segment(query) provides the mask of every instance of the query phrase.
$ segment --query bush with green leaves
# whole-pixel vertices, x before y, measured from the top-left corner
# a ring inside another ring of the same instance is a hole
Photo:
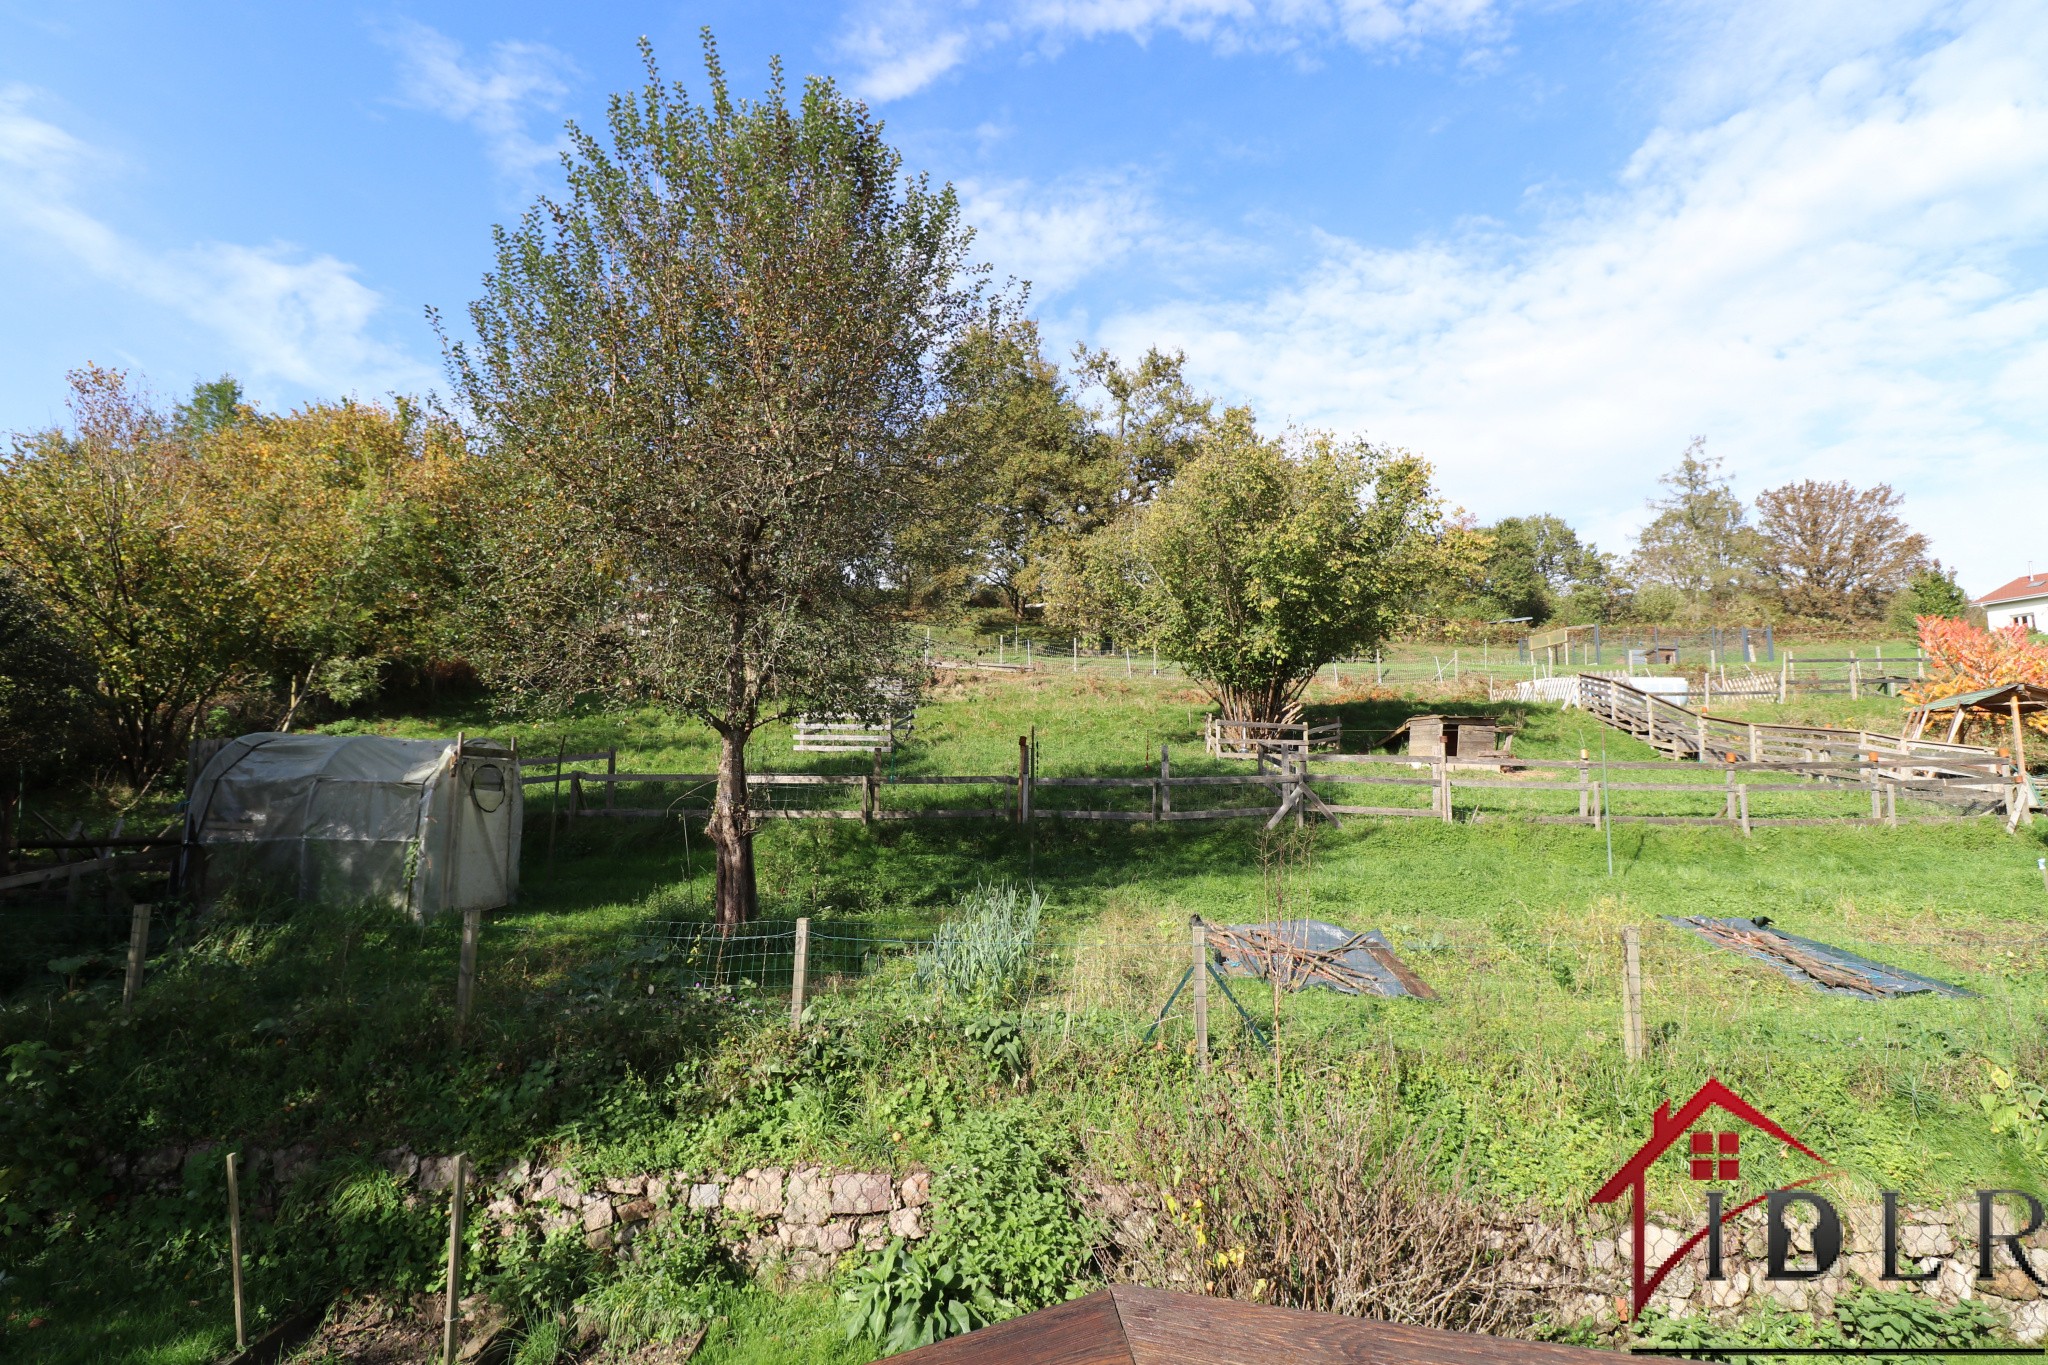
[[[1087,1266],[1099,1229],[1078,1212],[1058,1155],[1033,1136],[1022,1110],[980,1111],[963,1118],[948,1134],[949,1159],[934,1181],[934,1222],[929,1238],[912,1250],[897,1243],[849,1276],[842,1294],[849,1336],[870,1335],[894,1352],[1075,1297],[1090,1287]]]
[[[1686,1353],[1700,1359],[1740,1360],[1765,1365],[1794,1358],[1761,1356],[1751,1353],[1756,1347],[1781,1347],[1801,1352],[1821,1348],[1856,1348],[1885,1351],[1926,1349],[1929,1355],[1892,1357],[1913,1364],[1935,1360],[1942,1352],[1992,1346],[1998,1339],[2003,1319],[1980,1301],[1964,1300],[1951,1307],[1911,1290],[1863,1290],[1846,1295],[1837,1302],[1833,1319],[1796,1314],[1768,1302],[1761,1303],[1737,1324],[1723,1325],[1702,1316],[1672,1318],[1653,1313],[1641,1320],[1636,1344]],[[1713,1354],[1716,1346],[1745,1349],[1741,1356]]]
[[[1034,888],[1027,893],[1008,883],[980,885],[962,897],[953,916],[936,931],[929,947],[917,956],[913,977],[918,987],[989,1006],[1011,1005],[1023,997],[1030,987],[1034,966],[1034,950],[1044,906],[1043,895]]]

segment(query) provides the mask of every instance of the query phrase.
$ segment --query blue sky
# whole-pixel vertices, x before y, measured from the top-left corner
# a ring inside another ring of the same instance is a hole
[[[696,80],[698,28],[713,27],[737,88],[758,89],[776,52],[794,75],[830,75],[877,106],[911,166],[958,184],[986,260],[1033,283],[1036,310],[1056,346],[1181,347],[1197,380],[1266,421],[1335,427],[1428,454],[1449,497],[1481,518],[1553,510],[1623,550],[1659,474],[1700,434],[1747,494],[1801,476],[1890,482],[1974,592],[2048,561],[2048,28],[2035,1],[1513,3],[1508,0],[857,0],[836,4],[429,4],[341,6],[0,0],[0,431],[58,420],[64,370],[86,360],[136,369],[167,397],[231,371],[266,405],[424,389],[442,382],[426,307],[459,317],[489,257],[489,230],[552,185],[562,120],[598,123],[607,93],[639,82],[635,39],[649,36],[670,76]]]

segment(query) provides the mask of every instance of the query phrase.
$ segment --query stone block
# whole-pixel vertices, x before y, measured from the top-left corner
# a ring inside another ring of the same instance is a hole
[[[831,1177],[830,1210],[834,1216],[880,1214],[888,1213],[894,1204],[894,1192],[891,1179],[886,1172],[841,1174]]]
[[[2048,1340],[2048,1300],[2036,1300],[2022,1306],[2010,1315],[2014,1335],[2021,1344],[2030,1346],[2039,1345]]]
[[[593,1250],[602,1252],[610,1250],[614,1244],[613,1229],[608,1226],[586,1231],[584,1238],[586,1245]]]
[[[899,1187],[900,1202],[907,1207],[922,1207],[930,1202],[930,1173],[926,1171],[915,1171],[904,1177]]]
[[[452,1156],[422,1158],[419,1163],[417,1180],[421,1191],[430,1193],[449,1188],[453,1184],[456,1158]]]
[[[722,1191],[719,1183],[695,1183],[688,1187],[687,1208],[697,1211],[714,1211],[720,1208]]]
[[[921,1209],[914,1207],[905,1207],[894,1211],[889,1215],[887,1227],[890,1235],[908,1240],[920,1240],[926,1235]]]
[[[582,1194],[573,1173],[557,1168],[552,1168],[541,1172],[537,1198],[552,1200],[567,1207],[574,1207],[582,1203]]]
[[[611,1200],[600,1197],[592,1197],[583,1204],[581,1214],[581,1221],[586,1233],[611,1226],[617,1218]]]
[[[604,1188],[609,1194],[637,1197],[645,1193],[648,1179],[644,1176],[615,1177],[604,1179]]]
[[[668,1207],[671,1202],[671,1191],[669,1181],[663,1176],[648,1177],[645,1190],[646,1197],[660,1207]]]
[[[835,1266],[835,1260],[833,1256],[813,1251],[802,1251],[791,1254],[786,1264],[786,1272],[790,1281],[796,1284],[811,1284],[822,1283],[830,1279]]]
[[[2015,1265],[2007,1264],[1996,1270],[1991,1280],[1984,1290],[1988,1294],[2015,1301],[2030,1302],[2042,1297],[2042,1290]]]
[[[643,1196],[639,1198],[620,1202],[615,1205],[615,1216],[618,1222],[628,1224],[643,1222],[652,1217],[655,1210],[654,1201]]]
[[[830,1179],[818,1168],[800,1168],[790,1173],[783,1205],[783,1219],[786,1224],[817,1226],[824,1224],[832,1214],[832,1195]]]
[[[820,1252],[836,1255],[852,1249],[858,1242],[857,1224],[850,1220],[835,1220],[816,1229],[816,1247]]]
[[[881,1250],[889,1238],[891,1217],[887,1216],[876,1216],[859,1219],[856,1225],[856,1230],[860,1245],[867,1250]]]
[[[780,1167],[749,1170],[731,1183],[723,1195],[723,1206],[727,1211],[761,1217],[779,1216],[785,1208],[784,1172]]]
[[[1905,1224],[1900,1230],[1899,1243],[1902,1258],[1916,1257],[1950,1256],[1954,1253],[1956,1244],[1947,1227],[1940,1223]]]

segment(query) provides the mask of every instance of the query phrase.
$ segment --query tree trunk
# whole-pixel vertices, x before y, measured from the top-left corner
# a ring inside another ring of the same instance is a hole
[[[758,909],[753,851],[753,831],[748,799],[745,754],[746,732],[722,732],[717,791],[713,814],[706,831],[716,850],[715,907],[716,922],[724,927],[754,920]]]

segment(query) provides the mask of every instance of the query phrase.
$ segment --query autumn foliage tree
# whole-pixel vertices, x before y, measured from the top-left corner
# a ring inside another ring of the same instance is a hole
[[[1904,499],[1885,483],[1861,490],[1847,482],[1806,480],[1767,490],[1756,498],[1758,567],[1778,592],[1786,608],[1797,616],[1846,622],[1880,620],[1892,598],[1908,586],[1927,562],[1928,542],[1897,515]]]
[[[648,85],[611,101],[606,140],[571,126],[564,199],[543,201],[498,241],[496,264],[470,314],[476,342],[450,346],[450,367],[507,497],[505,530],[478,569],[479,649],[493,676],[515,691],[558,700],[600,692],[651,700],[704,721],[720,738],[718,786],[708,832],[717,852],[716,913],[723,924],[753,917],[756,897],[746,743],[764,722],[804,711],[880,716],[901,688],[922,684],[918,646],[887,610],[889,589],[899,581],[904,532],[918,521],[945,466],[926,431],[944,396],[945,356],[980,313],[954,194],[907,175],[877,121],[826,80],[811,79],[792,105],[777,66],[763,100],[735,100],[706,37],[707,100],[661,81],[648,52]]]
[[[1921,650],[1928,663],[1927,678],[1908,694],[1912,700],[1924,703],[2018,683],[2048,687],[2048,645],[2033,643],[2025,626],[2016,623],[1994,630],[1981,629],[1961,619],[1926,616],[1917,621]],[[2048,731],[2048,714],[2027,716],[2027,723],[2034,728]]]

